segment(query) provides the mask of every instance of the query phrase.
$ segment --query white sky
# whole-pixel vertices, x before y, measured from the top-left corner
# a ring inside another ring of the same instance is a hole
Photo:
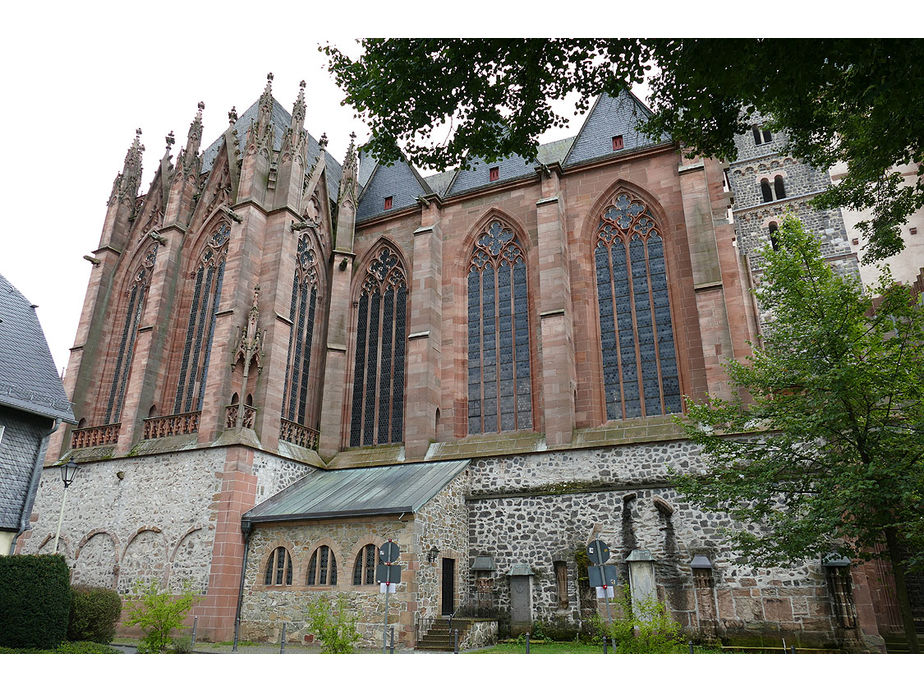
[[[599,30],[593,16],[621,16],[610,30],[630,35],[752,33],[754,28],[716,25],[701,3],[678,5],[690,17],[671,11],[626,23],[626,7],[603,2],[581,3],[585,10],[564,15],[562,4],[544,24],[522,24],[524,4],[471,0],[465,3],[353,2],[348,3],[226,2],[206,5],[165,0],[155,3],[107,2],[52,2],[9,5],[4,9],[0,37],[0,70],[3,98],[0,119],[4,155],[0,178],[5,213],[0,232],[0,272],[37,306],[38,315],[59,371],[66,366],[80,314],[91,265],[82,257],[96,249],[111,187],[138,126],[146,148],[141,193],[146,192],[164,150],[166,133],[175,132],[174,158],[183,145],[199,99],[205,101],[203,149],[225,130],[232,105],[241,113],[262,93],[267,72],[274,72],[273,95],[290,110],[302,78],[308,83],[306,129],[317,138],[327,132],[330,152],[341,161],[353,130],[363,142],[369,130],[339,103],[343,96],[325,69],[317,44],[328,41],[348,49],[356,36],[449,34],[468,35],[584,35]],[[782,14],[775,20],[756,8],[767,34],[787,34],[794,29]],[[823,10],[803,28],[810,33],[827,24]],[[544,142],[574,134],[582,119],[575,120],[569,131],[549,133]],[[465,16],[437,15],[439,7]],[[881,27],[865,25],[859,30],[873,34]]]

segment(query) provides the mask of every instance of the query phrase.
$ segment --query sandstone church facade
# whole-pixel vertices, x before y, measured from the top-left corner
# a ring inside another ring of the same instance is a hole
[[[701,462],[670,417],[683,412],[683,398],[730,394],[722,363],[747,356],[760,324],[751,294],[753,243],[742,249],[729,214],[732,196],[721,161],[685,158],[675,142],[643,138],[633,126],[649,112],[632,94],[599,98],[576,137],[540,146],[534,160],[471,161],[470,168],[423,177],[404,161],[384,167],[351,146],[340,163],[304,129],[304,87],[290,113],[271,97],[271,76],[263,93],[211,146],[202,149],[202,103],[174,162],[171,137],[147,194],[139,195],[142,144],[136,136],[113,186],[65,382],[79,425],[62,426],[51,441],[46,465],[73,458],[82,470],[71,489],[60,541],[76,582],[112,586],[127,594],[138,579],[158,579],[175,589],[191,583],[204,597],[195,608],[201,637],[227,641],[238,623],[241,638],[276,640],[284,622],[290,639],[308,640],[306,600],[343,594],[357,612],[368,643],[381,634],[383,598],[374,582],[375,547],[390,539],[401,545],[402,580],[390,606],[398,647],[415,647],[436,618],[486,601],[516,629],[536,620],[576,623],[597,602],[583,585],[578,550],[596,535],[609,543],[622,580],[649,570],[655,594],[690,632],[713,636],[786,634],[787,642],[827,644],[864,635],[875,641],[881,625],[865,606],[877,588],[871,578],[850,588],[846,569],[814,561],[771,572],[736,565],[719,532],[729,518],[701,512],[681,499],[668,481],[668,469],[695,469]],[[50,552],[61,491],[56,470],[46,469],[22,552]],[[470,631],[470,641],[492,637],[487,627]]]

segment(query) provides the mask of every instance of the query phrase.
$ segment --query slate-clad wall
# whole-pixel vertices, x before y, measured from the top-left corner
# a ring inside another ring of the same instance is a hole
[[[599,537],[609,544],[623,583],[628,579],[624,559],[633,548],[648,549],[654,557],[659,595],[679,622],[692,631],[701,629],[689,563],[697,552],[712,558],[720,632],[730,636],[755,635],[774,639],[781,630],[791,642],[823,644],[834,641],[834,629],[823,571],[818,560],[786,569],[765,570],[735,565],[720,530],[735,525],[727,515],[703,512],[682,501],[666,480],[669,467],[686,471],[699,465],[694,446],[686,441],[480,459],[473,462],[469,514],[471,554],[485,553],[495,558],[496,599],[501,610],[509,609],[509,571],[514,563],[527,563],[536,574],[532,581],[533,618],[538,620],[577,619],[579,611],[575,550],[590,540],[595,523],[600,525]],[[568,567],[568,610],[559,609],[553,561],[566,560]],[[655,498],[665,502],[671,514],[658,509]]]
[[[27,498],[34,468],[41,462],[36,459],[40,449],[42,440],[51,428],[51,420],[0,406],[0,426],[4,427],[0,441],[0,531],[18,532],[24,504]],[[55,470],[58,477],[60,483],[60,473]]]

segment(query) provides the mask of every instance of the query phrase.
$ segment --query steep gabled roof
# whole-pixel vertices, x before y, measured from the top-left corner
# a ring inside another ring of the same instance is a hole
[[[44,335],[32,305],[10,282],[0,275],[0,405],[51,418],[60,418],[71,423],[76,423],[71,407],[59,378]]]
[[[646,121],[653,115],[649,108],[629,91],[623,91],[617,96],[601,95],[594,104],[573,143],[563,163],[564,168],[612,156],[620,155],[633,150],[670,142],[670,138],[665,134],[659,139],[653,139],[637,132],[636,125]],[[612,138],[617,135],[623,135],[623,149],[613,151]]]
[[[273,148],[280,151],[285,132],[291,125],[291,115],[274,97],[270,121],[273,128]],[[238,119],[234,125],[234,131],[237,137],[238,149],[242,152],[245,144],[248,130],[259,114],[259,100],[256,100]],[[329,199],[337,200],[342,169],[342,165],[325,150],[325,165]],[[202,152],[202,173],[207,172],[211,170],[224,138],[223,134]],[[306,164],[310,168],[320,151],[320,145],[312,135],[308,132],[307,160]]]
[[[381,467],[319,471],[309,474],[244,514],[241,522],[267,522],[342,517],[353,517],[417,512],[466,467],[470,460],[404,464]]]
[[[419,197],[433,193],[425,181],[407,161],[403,159],[386,166],[380,164],[367,155],[364,159],[365,166],[375,163],[368,174],[360,195],[356,219],[359,222],[387,213],[392,213],[415,206]],[[389,211],[384,210],[383,203],[386,197],[392,197],[392,205]],[[365,172],[360,164],[360,181]]]

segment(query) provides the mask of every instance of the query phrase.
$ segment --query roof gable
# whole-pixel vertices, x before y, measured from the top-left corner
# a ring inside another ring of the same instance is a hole
[[[623,91],[617,96],[601,95],[594,104],[562,164],[567,167],[613,155],[618,155],[636,149],[652,146],[671,141],[666,134],[659,139],[652,139],[636,131],[636,125],[647,121],[651,116],[651,111],[629,91]],[[623,147],[619,150],[613,151],[613,137],[618,135],[623,137]]]
[[[376,162],[361,193],[356,218],[359,222],[385,213],[384,200],[389,197],[393,198],[390,211],[396,211],[416,206],[418,198],[432,192],[424,181],[406,160],[402,159],[389,165],[383,165]]]
[[[43,332],[31,303],[7,280],[0,274],[0,404],[49,418],[61,418],[72,423],[76,423],[71,407],[59,378]]]

